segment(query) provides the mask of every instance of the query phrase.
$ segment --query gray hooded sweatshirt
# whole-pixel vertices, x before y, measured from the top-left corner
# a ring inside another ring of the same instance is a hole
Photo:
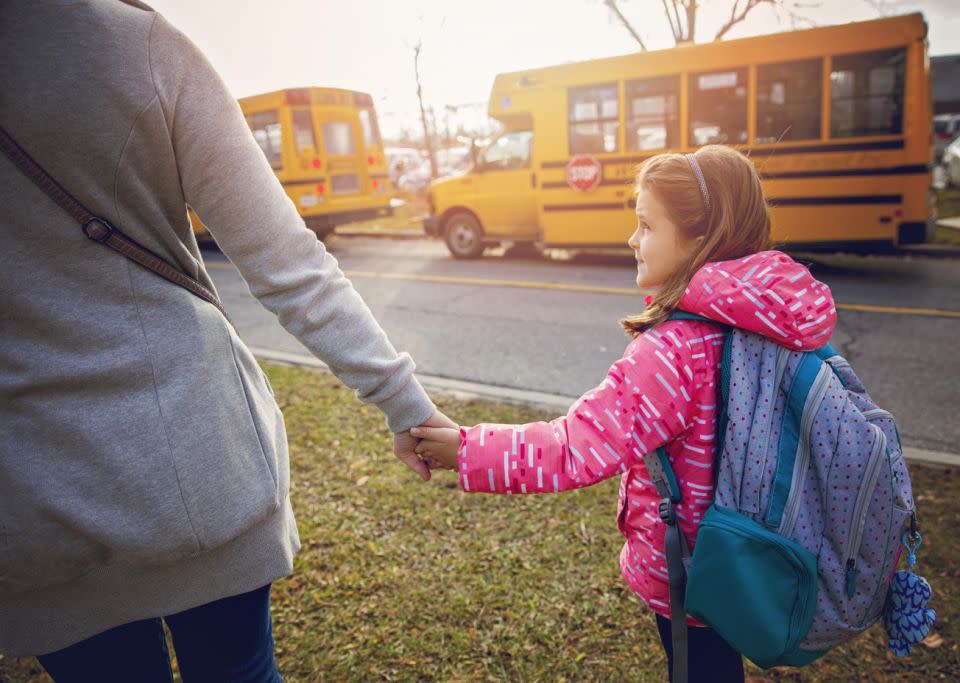
[[[83,236],[78,225],[0,154],[0,598],[0,651],[10,655],[45,654],[126,622],[169,614],[258,587],[289,573],[299,542],[289,500],[288,456],[283,421],[267,382],[248,349],[215,307]],[[395,432],[424,421],[435,409],[414,377],[412,359],[397,353],[334,259],[306,227],[254,139],[235,99],[196,46],[148,6],[117,0],[74,2],[0,0],[0,123],[57,180],[95,212],[211,288],[184,206],[193,206],[259,301],[366,402],[376,403]]]

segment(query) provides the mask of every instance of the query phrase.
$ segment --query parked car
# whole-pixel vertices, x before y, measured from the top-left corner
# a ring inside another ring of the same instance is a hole
[[[941,166],[944,169],[947,181],[950,185],[960,188],[960,135],[957,135],[946,147],[942,155]]]
[[[942,114],[934,117],[934,142],[935,160],[940,161],[947,147],[960,133],[960,114]]]

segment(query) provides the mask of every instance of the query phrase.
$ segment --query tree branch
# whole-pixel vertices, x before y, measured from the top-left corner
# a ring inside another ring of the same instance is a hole
[[[647,47],[642,39],[620,10],[616,3],[616,0],[604,0],[604,4],[615,14],[623,25],[630,33],[639,45],[641,51],[646,51]]]
[[[735,0],[731,9],[730,19],[723,25],[714,37],[714,41],[720,41],[726,33],[737,24],[744,20],[751,10],[761,4],[775,4],[776,0],[746,0],[746,3],[741,12],[737,13],[737,9],[740,3],[739,0]]]
[[[674,18],[671,14],[671,9],[668,0],[662,0],[663,7],[674,38],[675,43],[679,43],[681,39],[679,23],[679,15],[677,15],[676,22],[675,24]],[[674,3],[673,8],[676,13],[676,7],[675,2],[678,0],[673,0]]]

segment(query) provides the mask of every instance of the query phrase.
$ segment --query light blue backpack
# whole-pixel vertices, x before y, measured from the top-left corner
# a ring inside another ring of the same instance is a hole
[[[701,521],[692,558],[676,520],[674,506],[682,506],[679,489],[663,448],[646,457],[646,466],[661,496],[660,517],[667,524],[666,549],[671,588],[675,683],[686,681],[686,613],[709,625],[733,647],[761,667],[807,664],[868,628],[882,616],[905,524],[909,521],[911,538],[917,537],[914,503],[897,427],[891,414],[875,405],[847,361],[828,346],[809,352],[791,350],[745,330],[729,328],[722,355],[715,499]],[[708,320],[692,314],[675,313],[670,319]]]

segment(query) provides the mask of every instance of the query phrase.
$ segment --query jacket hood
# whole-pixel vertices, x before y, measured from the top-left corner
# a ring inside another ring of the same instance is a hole
[[[779,251],[764,251],[740,259],[708,263],[694,274],[680,303],[681,310],[701,315],[716,321],[759,334],[791,349],[802,350],[817,349],[827,344],[834,329],[837,317],[834,301],[828,286],[814,278],[806,267]]]

